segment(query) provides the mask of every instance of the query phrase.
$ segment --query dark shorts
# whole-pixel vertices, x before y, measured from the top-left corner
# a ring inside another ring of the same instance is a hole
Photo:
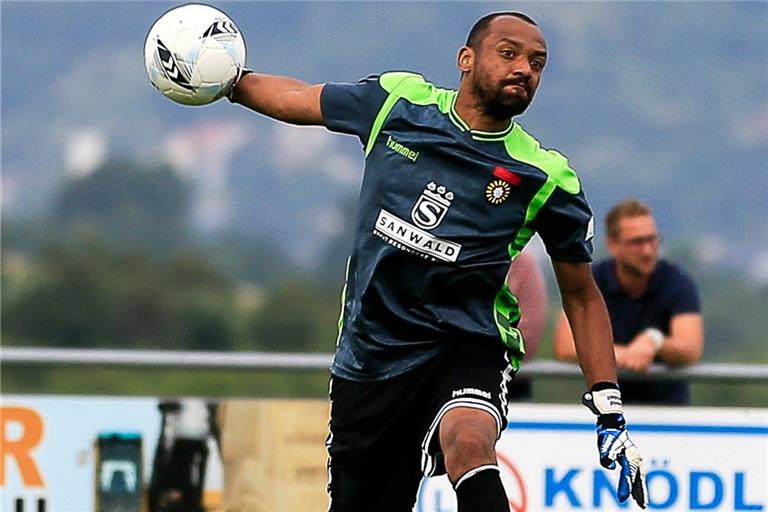
[[[422,477],[445,473],[439,443],[438,429],[440,421],[447,411],[457,407],[468,407],[486,411],[496,420],[499,435],[507,426],[507,385],[514,375],[505,347],[501,344],[451,343],[448,349],[423,365],[388,380],[369,382],[355,382],[335,377],[331,379],[331,415],[328,448],[330,512],[411,512]]]

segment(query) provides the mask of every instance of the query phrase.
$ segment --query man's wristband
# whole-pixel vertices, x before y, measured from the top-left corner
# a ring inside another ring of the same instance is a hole
[[[657,353],[663,347],[665,340],[664,334],[658,329],[650,327],[644,330],[643,334],[650,339],[653,343]]]

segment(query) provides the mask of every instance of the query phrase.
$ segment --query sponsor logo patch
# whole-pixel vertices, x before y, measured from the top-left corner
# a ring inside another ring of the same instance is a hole
[[[383,209],[379,213],[373,233],[403,251],[419,255],[432,261],[438,261],[455,262],[461,250],[461,245],[451,241],[439,238],[417,227],[387,211]]]
[[[456,262],[461,250],[461,244],[437,237],[426,231],[436,227],[441,223],[451,205],[455,195],[444,186],[430,180],[411,210],[411,218],[413,224],[397,216],[386,210],[381,209],[377,218],[373,233],[388,243],[403,251],[418,255],[431,261]]]
[[[510,195],[511,187],[506,181],[497,179],[490,182],[487,187],[485,192],[486,198],[489,203],[496,205],[503,203]]]
[[[419,198],[416,202],[411,212],[411,218],[416,225],[427,230],[437,227],[443,219],[449,208],[454,197],[453,192],[447,190],[445,186],[436,184],[435,182],[429,182]]]
[[[411,149],[398,142],[389,135],[387,139],[386,145],[390,150],[414,162],[418,159],[419,152],[411,150]]]
[[[467,395],[473,395],[481,397],[487,399],[491,399],[491,393],[486,391],[481,390],[476,388],[463,388],[456,390],[452,391],[452,398],[460,397]]]

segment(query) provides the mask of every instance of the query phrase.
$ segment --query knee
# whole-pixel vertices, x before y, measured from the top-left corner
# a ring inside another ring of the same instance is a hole
[[[491,428],[483,424],[474,424],[470,422],[456,422],[441,430],[440,440],[446,468],[450,480],[455,482],[465,473],[470,470],[483,465],[496,463],[494,446],[496,438],[495,425]]]
[[[466,427],[446,437],[445,444],[442,448],[447,460],[452,459],[458,461],[479,458],[486,460],[494,457],[494,439],[489,438],[488,433],[476,428]]]

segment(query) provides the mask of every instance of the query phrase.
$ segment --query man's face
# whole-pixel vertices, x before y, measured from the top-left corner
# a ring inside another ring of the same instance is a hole
[[[630,274],[640,277],[646,277],[652,274],[657,264],[660,240],[653,217],[649,215],[627,217],[620,219],[618,234],[608,238],[608,248],[618,266]]]
[[[538,27],[512,16],[502,16],[492,20],[473,48],[463,47],[459,54],[459,67],[464,74],[465,85],[469,87],[487,115],[500,119],[508,119],[524,112],[532,100],[539,83],[547,58],[546,42]]]

